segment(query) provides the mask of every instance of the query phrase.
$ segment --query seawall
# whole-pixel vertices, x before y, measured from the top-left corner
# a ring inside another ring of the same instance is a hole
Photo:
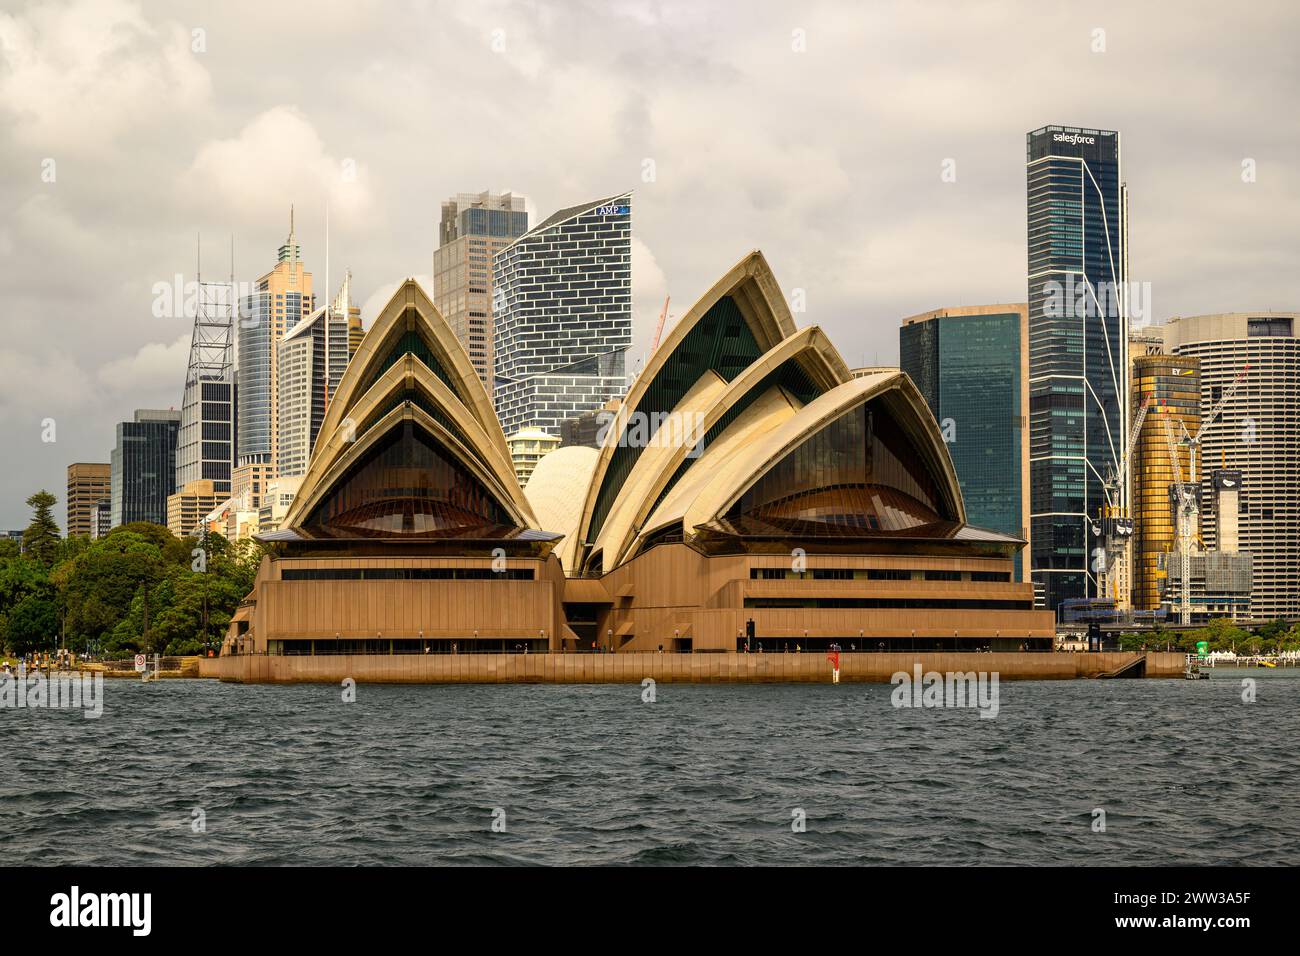
[[[199,677],[246,683],[337,683],[348,677],[360,683],[636,683],[648,677],[658,682],[737,683],[831,682],[831,664],[823,653],[745,654],[741,653],[671,654],[628,652],[611,654],[588,653],[331,656],[234,656],[199,660]],[[934,653],[841,653],[840,682],[887,682],[896,671],[912,672],[918,662],[924,671],[998,672],[1000,680],[1052,680],[1119,676],[1182,677],[1185,655],[1171,652],[1035,653]]]

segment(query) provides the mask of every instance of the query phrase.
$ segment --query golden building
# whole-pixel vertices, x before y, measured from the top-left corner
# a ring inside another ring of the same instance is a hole
[[[740,261],[681,319],[654,354],[608,428],[602,448],[562,447],[540,460],[524,494],[487,391],[456,336],[414,280],[403,283],[370,328],[328,411],[307,472],[279,531],[258,535],[271,549],[232,622],[224,654],[408,653],[573,649],[694,651],[856,649],[1051,649],[1055,629],[1051,612],[1032,610],[1032,585],[1011,579],[1021,539],[967,525],[960,489],[937,424],[910,378],[893,368],[854,378],[824,334],[815,327],[798,330],[767,262],[755,251]]]
[[[65,531],[67,536],[91,536],[94,529],[96,509],[100,501],[109,498],[111,491],[111,468],[109,463],[73,463],[67,467],[66,526]]]
[[[1177,550],[1175,511],[1171,490],[1176,481],[1163,419],[1170,418],[1176,439],[1182,437],[1178,419],[1190,435],[1196,435],[1200,424],[1200,364],[1197,358],[1157,354],[1137,355],[1132,362],[1132,401],[1134,409],[1149,398],[1148,412],[1130,462],[1131,482],[1131,515],[1135,524],[1130,553],[1133,609],[1140,610],[1159,610],[1166,576],[1167,553]],[[1179,445],[1177,452],[1184,482],[1190,475],[1187,445]]]

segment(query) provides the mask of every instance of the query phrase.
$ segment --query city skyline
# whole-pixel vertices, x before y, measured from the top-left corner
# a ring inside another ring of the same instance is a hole
[[[282,82],[251,85],[240,71],[266,49],[285,13],[265,10],[266,34],[236,29],[244,13],[181,3],[160,14],[129,3],[90,8],[73,3],[25,7],[0,17],[8,70],[0,80],[5,222],[0,229],[11,315],[0,357],[0,413],[9,424],[14,464],[0,481],[0,526],[21,527],[33,489],[61,490],[68,462],[107,460],[113,425],[138,408],[179,407],[192,323],[185,315],[154,316],[155,286],[194,276],[194,233],[205,235],[204,274],[227,275],[232,232],[237,281],[259,276],[284,235],[283,206],[295,202],[303,257],[323,282],[325,200],[329,201],[332,270],[351,265],[365,322],[406,275],[427,281],[442,199],[468,188],[525,194],[531,219],[590,197],[634,189],[638,209],[633,244],[633,371],[642,360],[665,294],[686,302],[747,249],[764,247],[783,286],[806,303],[795,322],[825,327],[852,364],[896,364],[898,319],[940,306],[1019,300],[1024,296],[1024,131],[1057,122],[1124,131],[1126,180],[1132,188],[1131,278],[1152,284],[1151,322],[1175,315],[1295,308],[1300,296],[1291,230],[1300,190],[1287,162],[1297,143],[1294,124],[1280,123],[1293,70],[1279,23],[1296,15],[1281,3],[1232,12],[1203,8],[1214,29],[1182,27],[1153,12],[1106,5],[1080,13],[1022,10],[1010,31],[985,13],[953,8],[944,18],[893,7],[875,13],[763,6],[742,20],[687,8],[536,12],[510,4],[482,12],[414,6],[403,23],[356,10],[293,19],[296,58],[339,48],[346,34],[374,53],[327,76],[286,65]],[[443,108],[466,122],[463,143],[443,144],[431,119]],[[352,85],[377,112],[334,106]],[[412,135],[437,146],[432,153],[397,146]],[[491,150],[471,146],[489,128],[497,138]],[[869,77],[860,70],[864,43],[874,53]],[[46,418],[58,424],[55,442],[41,440]],[[996,59],[1009,66],[993,73],[970,65]],[[1238,76],[1263,77],[1243,94]]]

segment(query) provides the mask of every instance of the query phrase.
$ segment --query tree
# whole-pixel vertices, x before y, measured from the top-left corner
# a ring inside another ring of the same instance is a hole
[[[58,499],[49,492],[42,490],[29,497],[25,503],[34,509],[33,519],[23,533],[23,551],[48,568],[53,565],[58,556],[61,546],[60,530],[52,515],[52,508]]]
[[[42,594],[33,593],[26,596],[10,610],[6,617],[6,641],[15,654],[22,655],[32,651],[51,649],[57,644],[58,626],[57,606],[51,598]]]
[[[151,588],[165,576],[166,565],[162,551],[155,542],[161,539],[155,532],[139,533],[138,526],[123,526],[114,529],[109,535],[91,542],[88,548],[54,570],[52,577],[61,590],[67,609],[66,629],[69,643],[74,646],[93,641],[102,641],[115,632],[132,607],[143,587]],[[162,534],[177,542],[164,528]],[[152,619],[156,609],[151,603],[150,614]],[[138,642],[140,631],[136,630],[134,639]]]

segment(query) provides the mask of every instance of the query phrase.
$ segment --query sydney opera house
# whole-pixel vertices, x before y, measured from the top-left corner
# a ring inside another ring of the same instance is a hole
[[[222,655],[405,654],[571,650],[688,652],[815,650],[838,644],[844,651],[1049,650],[1054,632],[1051,612],[1034,611],[1031,585],[1012,579],[1013,558],[1024,541],[968,524],[959,487],[937,424],[911,380],[896,369],[851,371],[818,327],[798,328],[765,258],[754,251],[728,272],[683,316],[652,356],[605,428],[602,447],[565,446],[546,456],[521,490],[490,398],[456,337],[417,283],[405,281],[372,324],[332,399],[297,497],[279,530],[262,536],[271,549],[231,625]]]

